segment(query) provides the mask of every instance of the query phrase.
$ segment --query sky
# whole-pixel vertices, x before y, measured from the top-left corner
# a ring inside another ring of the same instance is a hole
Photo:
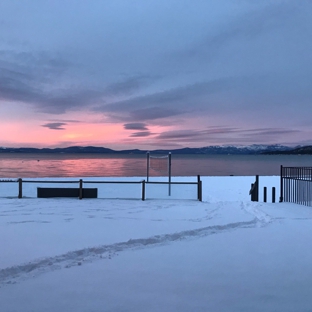
[[[116,150],[134,148],[145,149],[193,147],[216,145],[239,145],[262,144],[305,145],[312,144],[312,121],[311,117],[312,95],[312,0],[91,0],[1,0],[0,5],[0,147],[63,147],[75,145],[108,147]]]

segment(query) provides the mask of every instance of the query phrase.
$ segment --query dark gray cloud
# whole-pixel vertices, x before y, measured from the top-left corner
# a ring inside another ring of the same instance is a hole
[[[131,134],[130,137],[147,137],[152,135],[153,134],[149,131],[139,131],[141,132],[136,132]]]
[[[215,127],[209,127],[208,129],[200,130],[187,129],[181,130],[169,131],[163,132],[156,137],[156,138],[161,140],[180,139],[187,139],[196,138],[203,139],[203,137],[208,138],[214,135],[218,135],[229,134],[235,133],[242,132],[242,130],[236,128],[228,127],[217,126]]]
[[[294,104],[298,105],[300,103],[301,108],[309,109],[312,90],[309,86],[306,80],[297,75],[290,77],[285,77],[278,75],[261,75],[259,76],[252,76],[232,77],[193,84],[158,92],[143,96],[134,97],[124,100],[98,106],[95,110],[101,112],[116,121],[137,122],[144,122],[149,120],[168,119],[177,116],[192,116],[208,114],[208,116],[219,115],[227,115],[231,114],[242,120],[252,112],[252,114],[258,113],[258,117],[273,116],[277,113],[284,118],[291,113],[293,117],[301,118],[302,112],[297,110],[293,112]]]
[[[148,128],[146,124],[144,123],[126,123],[128,124],[124,124],[124,129],[129,130],[138,130],[142,131],[144,130],[148,130]]]
[[[209,82],[193,84],[158,92],[148,95],[135,97],[125,100],[99,106],[95,110],[106,114],[118,121],[130,121],[137,122],[171,117],[190,112],[206,104],[206,99],[204,97],[230,87],[229,83],[231,79],[223,79]]]
[[[41,102],[36,102],[36,107],[38,111],[46,113],[55,114],[63,114],[69,111],[78,110],[86,108],[90,105],[99,101],[99,96],[98,92],[91,90],[81,90],[83,91],[75,90],[71,90],[71,92],[65,92],[59,91],[59,94],[54,94],[44,95],[44,100],[40,101]]]
[[[16,101],[26,103],[32,105],[37,111],[46,113],[57,114],[62,114],[70,110],[83,108],[99,100],[102,95],[97,90],[80,89],[76,87],[66,88],[58,88],[50,91],[51,87],[47,89],[45,80],[38,71],[38,78],[30,72],[24,71],[19,68],[15,70],[7,69],[0,66],[0,99],[7,101]]]
[[[53,80],[58,76],[60,80],[69,68],[70,69],[74,64],[62,56],[58,54],[50,53],[42,51],[32,51],[32,52],[8,50],[0,50],[0,67],[2,71],[6,70],[9,72],[18,74],[19,78],[23,78],[30,82],[40,84],[47,83],[56,85],[59,81]]]
[[[145,75],[145,76],[140,75],[142,76],[132,76],[120,81],[112,83],[105,87],[105,88],[103,93],[108,96],[120,96],[131,95],[134,93],[151,84],[158,79],[160,78],[158,77],[154,77]]]
[[[219,59],[220,55],[224,56],[222,52],[227,50],[233,53],[237,52],[235,46],[239,45],[242,47],[239,50],[241,57],[246,57],[246,50],[248,52],[253,44],[259,40],[267,40],[266,45],[259,46],[258,51],[259,55],[264,53],[268,49],[274,48],[280,50],[278,46],[285,36],[289,41],[295,39],[294,36],[303,36],[307,31],[302,21],[312,15],[308,12],[312,9],[312,3],[309,1],[286,1],[272,1],[261,6],[255,10],[251,10],[245,13],[234,16],[216,27],[212,31],[208,27],[206,37],[192,46],[173,54],[173,58],[196,58],[200,57],[211,61]],[[276,37],[275,44],[265,37],[273,33]],[[291,31],[287,31],[294,29],[301,29],[301,34]],[[307,32],[311,34],[311,30]]]
[[[76,87],[66,87],[62,86],[62,75],[70,65],[60,57],[60,58],[50,56],[46,53],[30,54],[32,53],[18,53],[10,51],[2,51],[0,54],[0,99],[7,101],[16,101],[30,104],[35,107],[38,111],[53,114],[62,114],[69,110],[86,105],[99,96],[97,92],[93,90],[84,89],[80,89]]]
[[[146,137],[153,135],[148,129],[147,125],[144,123],[126,123],[128,124],[124,124],[124,129],[127,130],[138,130],[140,131],[132,132],[129,137],[131,138],[135,138]]]
[[[52,130],[63,130],[67,129],[63,127],[66,125],[67,125],[67,123],[57,122],[53,123],[47,123],[43,125],[42,126],[42,127],[46,127]]]
[[[18,75],[16,73],[12,73],[12,77],[8,77],[8,75],[5,76],[3,75],[0,76],[0,99],[2,100],[13,101],[25,101],[25,102],[33,100],[34,98],[38,98],[36,91],[32,89],[29,85],[22,81],[13,77]],[[0,73],[1,74],[4,72],[2,71]]]
[[[244,130],[242,133],[243,135],[247,137],[247,136],[251,137],[258,136],[264,137],[262,136],[277,136],[275,135],[288,136],[286,135],[297,133],[302,132],[302,131],[294,129],[288,129],[270,128],[266,128],[262,129],[260,128],[258,129],[252,129]]]
[[[140,89],[140,79],[138,78],[132,78],[125,80],[125,81],[113,83],[107,86],[105,90],[108,95],[115,95],[113,96],[120,95],[130,95],[134,93],[136,91]]]
[[[65,61],[61,58],[51,56],[46,53],[39,53],[39,55],[33,55],[29,53],[17,53],[9,51],[0,51],[0,99],[8,101],[18,101],[27,103],[33,106],[40,112],[55,114],[63,114],[69,111],[86,108],[97,103],[105,103],[105,98],[128,96],[141,89],[151,84],[159,78],[150,76],[130,76],[100,87],[95,84],[93,86],[83,85],[79,81],[77,86],[72,84],[67,86],[62,86],[62,81],[66,80],[66,71],[74,65]]]
[[[56,122],[71,123],[79,123],[83,122],[79,120],[67,119],[49,119],[48,121],[52,122]]]
[[[68,111],[75,109],[83,108],[99,100],[99,97],[97,92],[89,90],[66,90],[65,92],[62,90],[56,90],[52,92],[42,92],[44,91],[26,82],[16,79],[2,76],[0,79],[0,99],[7,101],[16,101],[31,104],[37,111],[52,114],[63,114]]]
[[[176,109],[172,108],[173,109],[168,108],[158,107],[149,107],[151,108],[139,109],[131,111],[129,115],[131,121],[132,120],[144,120],[142,121],[149,120],[153,120],[157,119],[166,118],[178,115],[182,113],[182,112]]]

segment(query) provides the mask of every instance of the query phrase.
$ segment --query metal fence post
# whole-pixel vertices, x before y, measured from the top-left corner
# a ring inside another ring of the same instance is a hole
[[[147,154],[147,182],[149,182],[149,174],[150,160],[150,152],[147,152],[146,156]]]
[[[169,182],[168,187],[168,195],[171,196],[171,152],[169,152],[168,157],[168,184]]]
[[[283,202],[283,167],[281,164],[280,169],[280,195],[279,202]]]

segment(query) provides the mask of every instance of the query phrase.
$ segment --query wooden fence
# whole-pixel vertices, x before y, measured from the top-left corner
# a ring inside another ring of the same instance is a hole
[[[251,188],[249,192],[249,195],[251,195],[251,201],[259,202],[259,175],[256,175],[255,182],[251,184]],[[263,188],[263,202],[265,202],[265,204],[268,200],[268,189],[265,185]],[[274,187],[272,187],[272,191],[271,193],[272,197],[271,202],[274,203],[275,203],[276,197],[276,188]]]
[[[91,184],[95,185],[99,184],[134,184],[141,185],[140,195],[137,195],[138,199],[144,200],[147,199],[146,192],[147,185],[168,185],[169,182],[155,182],[142,180],[140,181],[101,181],[85,180],[81,179],[77,180],[29,180],[20,178],[16,180],[0,180],[0,184],[3,183],[18,183],[18,191],[17,198],[23,198],[23,184],[28,183],[33,183],[38,185],[47,183],[48,184],[75,184],[79,187],[65,187],[45,188],[37,187],[37,197],[76,197],[80,199],[87,198],[92,198],[97,197],[97,188],[96,192],[90,191],[95,189],[89,189],[84,187],[84,185]],[[196,185],[196,196],[197,200],[202,201],[202,181],[200,180],[200,176],[197,176],[197,182],[172,182],[171,180],[170,185]],[[119,199],[125,198],[121,193]],[[92,194],[88,195],[84,196],[84,194]]]

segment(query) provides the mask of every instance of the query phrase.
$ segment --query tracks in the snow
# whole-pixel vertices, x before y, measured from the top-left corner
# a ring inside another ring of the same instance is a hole
[[[187,239],[197,238],[237,229],[254,227],[258,226],[259,220],[255,218],[249,221],[232,223],[221,225],[217,225],[209,226],[192,230],[187,230],[179,232],[153,236],[146,238],[131,239],[127,241],[106,245],[85,248],[78,250],[72,251],[56,256],[35,260],[27,263],[6,268],[0,270],[0,286],[8,284],[12,284],[25,279],[36,276],[43,273],[59,269],[82,265],[84,263],[93,261],[97,259],[105,258],[109,259],[117,253],[131,249],[153,247]]]

